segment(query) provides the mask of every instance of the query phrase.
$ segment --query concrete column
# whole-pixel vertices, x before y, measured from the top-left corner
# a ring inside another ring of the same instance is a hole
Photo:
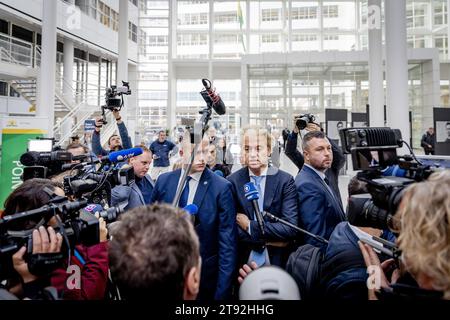
[[[40,91],[38,104],[37,107],[37,117],[48,117],[47,134],[48,137],[53,137],[54,115],[55,81],[57,42],[57,8],[59,1],[57,0],[45,0],[43,4],[42,35],[42,49],[41,62],[40,77],[38,78]]]
[[[128,98],[128,105],[126,106],[128,115],[128,120],[126,124],[128,131],[130,137],[132,141],[132,145],[137,145],[141,141],[136,139],[137,134],[137,130],[138,122],[137,124],[138,115],[137,117],[138,111],[138,101],[137,96],[138,80],[137,65],[130,65],[129,68],[128,78],[129,80],[132,93]]]
[[[241,63],[241,99],[242,103],[241,108],[241,125],[242,127],[249,124],[249,106],[248,85],[248,65],[244,63]]]
[[[361,81],[362,80],[358,79],[356,81],[356,95],[355,104],[352,108],[352,111],[355,112],[361,112],[362,109],[363,111],[361,92]],[[365,109],[365,106],[364,107]]]
[[[64,63],[63,84],[63,95],[66,100],[70,103],[74,103],[74,95],[73,76],[74,54],[74,45],[73,41],[69,39],[65,39],[64,44],[64,58],[63,65]]]
[[[450,60],[450,50],[448,50],[450,41],[450,9],[450,0],[447,0],[447,52],[449,62]]]
[[[176,124],[176,74],[175,69],[173,63],[173,59],[176,55],[176,33],[177,9],[177,5],[176,0],[171,0],[169,4],[170,4],[169,13],[169,22],[168,45],[168,95],[166,117],[167,121],[166,122],[168,128],[173,128]]]
[[[390,127],[401,130],[403,140],[409,143],[410,141],[409,111],[408,100],[408,70],[407,49],[406,26],[406,0],[397,0],[393,1],[385,1],[385,11],[386,29],[385,33],[386,43],[386,70],[387,92],[387,122]]]
[[[368,5],[368,13],[369,55],[369,84],[370,126],[375,127],[380,127],[384,126],[384,100],[383,69],[382,46],[381,12],[381,0],[369,0]]]
[[[319,90],[318,105],[319,109],[323,110],[325,109],[324,92],[324,81],[322,77],[320,80],[319,78]]]
[[[128,48],[129,26],[129,15],[128,11],[129,1],[119,1],[119,21],[118,44],[118,56],[117,79],[117,85],[120,86],[122,85],[122,81],[128,81]],[[121,114],[122,119],[126,124],[127,120],[128,109],[127,106],[127,98],[128,97],[124,96],[125,109]]]
[[[433,108],[440,105],[440,68],[439,55],[437,51],[433,59],[423,62],[421,70],[423,71],[421,76],[422,80],[423,105],[422,112],[422,128],[419,133],[423,134],[429,127],[434,127],[433,118]],[[415,141],[416,145],[419,141]]]

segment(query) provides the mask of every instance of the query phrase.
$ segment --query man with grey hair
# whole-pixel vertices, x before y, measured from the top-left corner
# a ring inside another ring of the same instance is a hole
[[[306,134],[303,139],[302,144],[304,159],[305,163],[302,169],[295,179],[295,183],[299,197],[299,214],[300,224],[305,230],[328,239],[336,225],[341,222],[346,220],[345,214],[342,207],[342,203],[338,200],[330,188],[328,179],[324,173],[331,167],[333,159],[332,146],[322,131],[313,131]],[[306,236],[305,242],[324,249],[325,245],[313,238]]]

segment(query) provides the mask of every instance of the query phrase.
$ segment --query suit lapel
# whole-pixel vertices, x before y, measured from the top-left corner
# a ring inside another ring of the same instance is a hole
[[[201,176],[194,198],[194,204],[196,204],[198,208],[200,208],[204,198],[211,183],[210,179],[211,177],[211,172],[207,169],[206,168]]]
[[[269,209],[273,201],[273,199],[278,188],[278,182],[279,182],[276,178],[277,172],[278,174],[278,169],[275,167],[269,167],[267,173],[264,190],[264,198],[263,207]]]
[[[135,182],[132,186],[132,189],[137,193],[140,200],[142,204],[146,204],[145,203],[142,193],[136,183]]]
[[[164,186],[165,192],[167,192],[167,194],[165,198],[167,199],[169,203],[173,202],[173,201],[175,197],[176,191],[180,177],[181,173],[181,169],[179,169],[173,172],[174,177],[172,178],[174,179],[168,179],[168,182],[166,186]]]

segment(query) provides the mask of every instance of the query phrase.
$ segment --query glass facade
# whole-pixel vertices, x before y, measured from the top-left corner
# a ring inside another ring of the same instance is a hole
[[[368,0],[328,1],[324,0],[310,1],[291,0],[283,1],[250,0],[232,1],[186,1],[155,1],[141,0],[139,25],[140,83],[139,107],[141,111],[141,129],[149,127],[164,127],[168,124],[166,116],[169,81],[174,81],[176,117],[177,121],[183,116],[198,117],[197,110],[203,103],[199,94],[198,79],[178,79],[176,74],[170,80],[168,70],[175,63],[193,61],[202,64],[206,74],[225,60],[239,62],[241,57],[247,54],[300,52],[309,51],[352,51],[368,49],[367,17]],[[273,127],[290,127],[292,122],[289,117],[298,113],[307,112],[315,113],[324,122],[324,108],[342,108],[355,112],[364,112],[368,99],[368,64],[315,65],[309,64],[299,66],[273,65],[268,62],[264,65],[248,65],[248,98],[250,122]],[[449,63],[447,36],[447,0],[407,0],[407,41],[410,48],[438,48],[441,63]],[[409,65],[410,107],[412,112],[414,141],[416,146],[423,114],[422,77],[420,65]],[[223,93],[223,84],[219,86],[221,75],[216,74],[214,81],[222,96],[241,97],[240,76],[226,80],[225,88],[234,88]],[[449,105],[449,80],[444,78],[441,82],[441,105]],[[223,126],[239,126],[240,115],[231,113],[229,119],[220,119]],[[240,99],[225,102],[238,107],[243,103]],[[169,44],[169,33],[173,38]]]

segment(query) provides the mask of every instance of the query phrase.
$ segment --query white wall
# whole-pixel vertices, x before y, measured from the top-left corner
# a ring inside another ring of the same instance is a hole
[[[36,113],[34,112],[30,112],[30,107],[31,107],[29,102],[22,98],[0,96],[0,114],[8,115],[9,114],[16,114],[33,115]]]

